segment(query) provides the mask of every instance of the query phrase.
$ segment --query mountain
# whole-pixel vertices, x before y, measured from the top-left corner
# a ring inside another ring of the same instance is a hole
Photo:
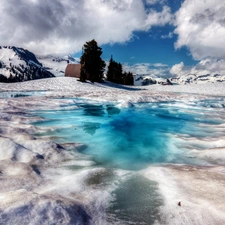
[[[197,74],[187,74],[189,75],[184,75],[172,78],[170,78],[170,81],[175,84],[195,84],[206,83],[210,83],[225,82],[225,75],[215,74],[195,75]]]
[[[62,57],[57,57],[49,55],[47,56],[37,56],[37,58],[47,70],[51,71],[54,75],[58,77],[59,76],[64,76],[66,67],[68,63],[80,64],[79,63],[79,59],[71,56],[70,55]]]
[[[137,86],[143,86],[156,84],[165,85],[172,85],[171,81],[168,79],[164,78],[160,78],[152,77],[148,75],[143,75],[145,74],[141,75],[137,74],[135,75],[134,76],[134,85]]]
[[[18,48],[13,46],[0,46],[0,82],[20,82],[24,81],[37,79],[54,77],[54,75],[45,68],[43,66],[37,59],[35,55],[31,52],[22,48]]]
[[[71,56],[58,57],[49,55],[47,56],[36,56],[31,52],[22,48],[11,46],[0,46],[0,82],[18,82],[36,79],[47,78],[57,76],[64,76],[65,70],[68,63],[79,64],[79,59]],[[210,83],[225,82],[225,75],[215,74],[209,74],[201,75],[193,74],[183,75],[167,79],[165,78],[152,77],[146,74],[135,74],[134,77],[134,85],[147,85],[158,84],[162,85],[181,84],[191,84]]]
[[[152,77],[148,75],[145,74],[141,75],[136,74],[135,76],[134,74],[134,85],[144,86],[147,85],[157,84],[166,85],[171,85],[188,84],[192,84],[211,83],[218,83],[225,82],[225,75],[216,74],[212,74],[198,75],[194,74],[182,75],[177,77],[167,78],[169,79],[164,78],[160,78]]]

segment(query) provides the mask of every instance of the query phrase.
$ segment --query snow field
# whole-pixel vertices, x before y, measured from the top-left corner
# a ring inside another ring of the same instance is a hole
[[[83,97],[88,100],[103,102],[111,101],[116,103],[118,107],[132,107],[133,103],[144,102],[159,102],[177,100],[177,106],[184,110],[188,110],[187,104],[202,104],[201,100],[224,98],[225,92],[224,84],[214,84],[167,86],[131,87],[117,86],[107,82],[104,84],[80,83],[75,78],[55,78],[8,84],[0,83],[0,91],[45,91],[45,95],[16,98],[0,98],[0,176],[1,180],[0,189],[0,224],[109,224],[106,211],[114,197],[112,193],[118,186],[118,180],[122,182],[132,176],[137,175],[143,176],[152,181],[156,181],[159,188],[158,192],[163,199],[163,203],[160,207],[160,220],[155,224],[223,224],[225,220],[224,211],[225,211],[224,192],[225,179],[224,156],[225,147],[224,132],[225,128],[224,124],[212,124],[203,128],[207,132],[216,132],[215,137],[206,140],[199,137],[178,136],[171,139],[171,146],[185,145],[191,157],[205,160],[208,162],[207,166],[202,166],[179,164],[156,164],[138,172],[106,168],[96,165],[91,156],[80,153],[79,149],[83,147],[82,144],[76,143],[57,144],[48,137],[34,137],[34,135],[42,132],[44,128],[38,128],[30,123],[43,120],[43,118],[28,115],[26,110],[60,109],[62,104],[73,102],[62,97]],[[210,115],[211,109],[220,119],[224,119],[224,108],[223,103],[218,104],[214,101],[208,104],[208,110],[201,113]],[[181,201],[181,207],[177,203]]]

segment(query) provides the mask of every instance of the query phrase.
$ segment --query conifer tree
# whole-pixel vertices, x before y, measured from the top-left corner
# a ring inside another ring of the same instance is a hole
[[[113,60],[112,55],[109,63],[107,75],[107,80],[110,81],[114,83],[128,85],[134,85],[134,83],[133,74],[130,72],[124,72],[123,74],[123,71],[121,63],[117,63],[117,62]]]
[[[107,80],[115,83],[122,84],[122,67],[121,63],[117,63],[117,62],[113,60],[112,55],[110,61],[110,63],[109,61],[107,76]]]
[[[127,73],[126,71],[123,75],[123,81],[125,85],[134,85],[134,81],[133,74],[130,72]]]
[[[101,59],[102,49],[99,47],[98,46],[97,42],[93,39],[92,41],[86,42],[83,47],[83,53],[80,59],[81,66],[80,81],[85,82],[86,80],[90,80],[92,82],[102,82],[103,80],[103,75],[105,66],[105,62]]]

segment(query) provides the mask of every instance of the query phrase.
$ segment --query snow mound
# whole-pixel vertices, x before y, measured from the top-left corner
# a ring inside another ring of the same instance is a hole
[[[71,201],[67,199],[59,198],[52,196],[48,197],[39,195],[33,192],[27,191],[25,189],[21,189],[13,192],[4,193],[4,195],[0,195],[1,202],[0,203],[0,208],[2,208],[3,204],[11,207],[1,211],[0,220],[0,224],[21,224],[25,225],[32,224],[43,224],[41,225],[56,224],[64,225],[71,224],[90,224],[90,217],[86,211],[77,203]]]

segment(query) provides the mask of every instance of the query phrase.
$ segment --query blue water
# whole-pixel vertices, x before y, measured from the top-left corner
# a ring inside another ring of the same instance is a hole
[[[210,165],[206,161],[191,157],[187,154],[189,150],[196,149],[204,151],[209,143],[199,143],[195,140],[207,140],[224,136],[223,131],[217,126],[223,123],[225,103],[223,99],[187,102],[163,102],[134,104],[129,108],[122,108],[115,104],[109,103],[92,102],[77,98],[71,103],[71,99],[65,99],[65,103],[60,99],[60,110],[49,110],[33,111],[32,114],[45,118],[45,120],[35,123],[36,126],[47,127],[35,135],[39,136],[48,136],[58,143],[65,143],[76,142],[85,144],[87,148],[82,148],[82,153],[93,156],[97,166],[100,164],[106,169],[104,173],[91,174],[86,185],[93,185],[91,196],[99,184],[102,189],[102,184],[107,185],[115,185],[115,190],[111,193],[112,198],[106,211],[106,218],[109,224],[155,224],[155,222],[160,220],[163,215],[161,208],[164,204],[164,198],[159,190],[158,183],[147,179],[139,170],[153,164],[170,163],[179,164]],[[114,168],[133,170],[138,170],[138,173],[129,171],[128,175],[116,175]],[[71,166],[72,171],[78,169]],[[56,102],[57,99],[50,99]]]
[[[37,96],[42,96],[46,95],[47,91],[0,91],[0,98],[17,98],[22,97]]]
[[[49,110],[32,112],[36,115],[44,117],[47,120],[34,124],[38,126],[54,127],[55,129],[38,135],[46,135],[54,137],[55,141],[59,143],[73,142],[84,143],[87,147],[82,153],[92,155],[97,163],[105,166],[136,170],[144,168],[151,163],[197,163],[185,155],[185,149],[176,144],[176,135],[188,137],[192,136],[201,138],[216,135],[216,133],[210,130],[210,125],[216,125],[223,122],[218,119],[213,117],[213,111],[204,106],[204,102],[190,104],[189,107],[182,107],[175,102],[148,103],[136,104],[132,107],[128,108],[120,108],[111,103],[102,104],[97,102],[91,103],[85,103],[74,99],[74,104],[67,105],[63,105],[60,110]],[[68,111],[67,106],[74,107]],[[209,128],[206,129],[200,125],[205,125]]]

